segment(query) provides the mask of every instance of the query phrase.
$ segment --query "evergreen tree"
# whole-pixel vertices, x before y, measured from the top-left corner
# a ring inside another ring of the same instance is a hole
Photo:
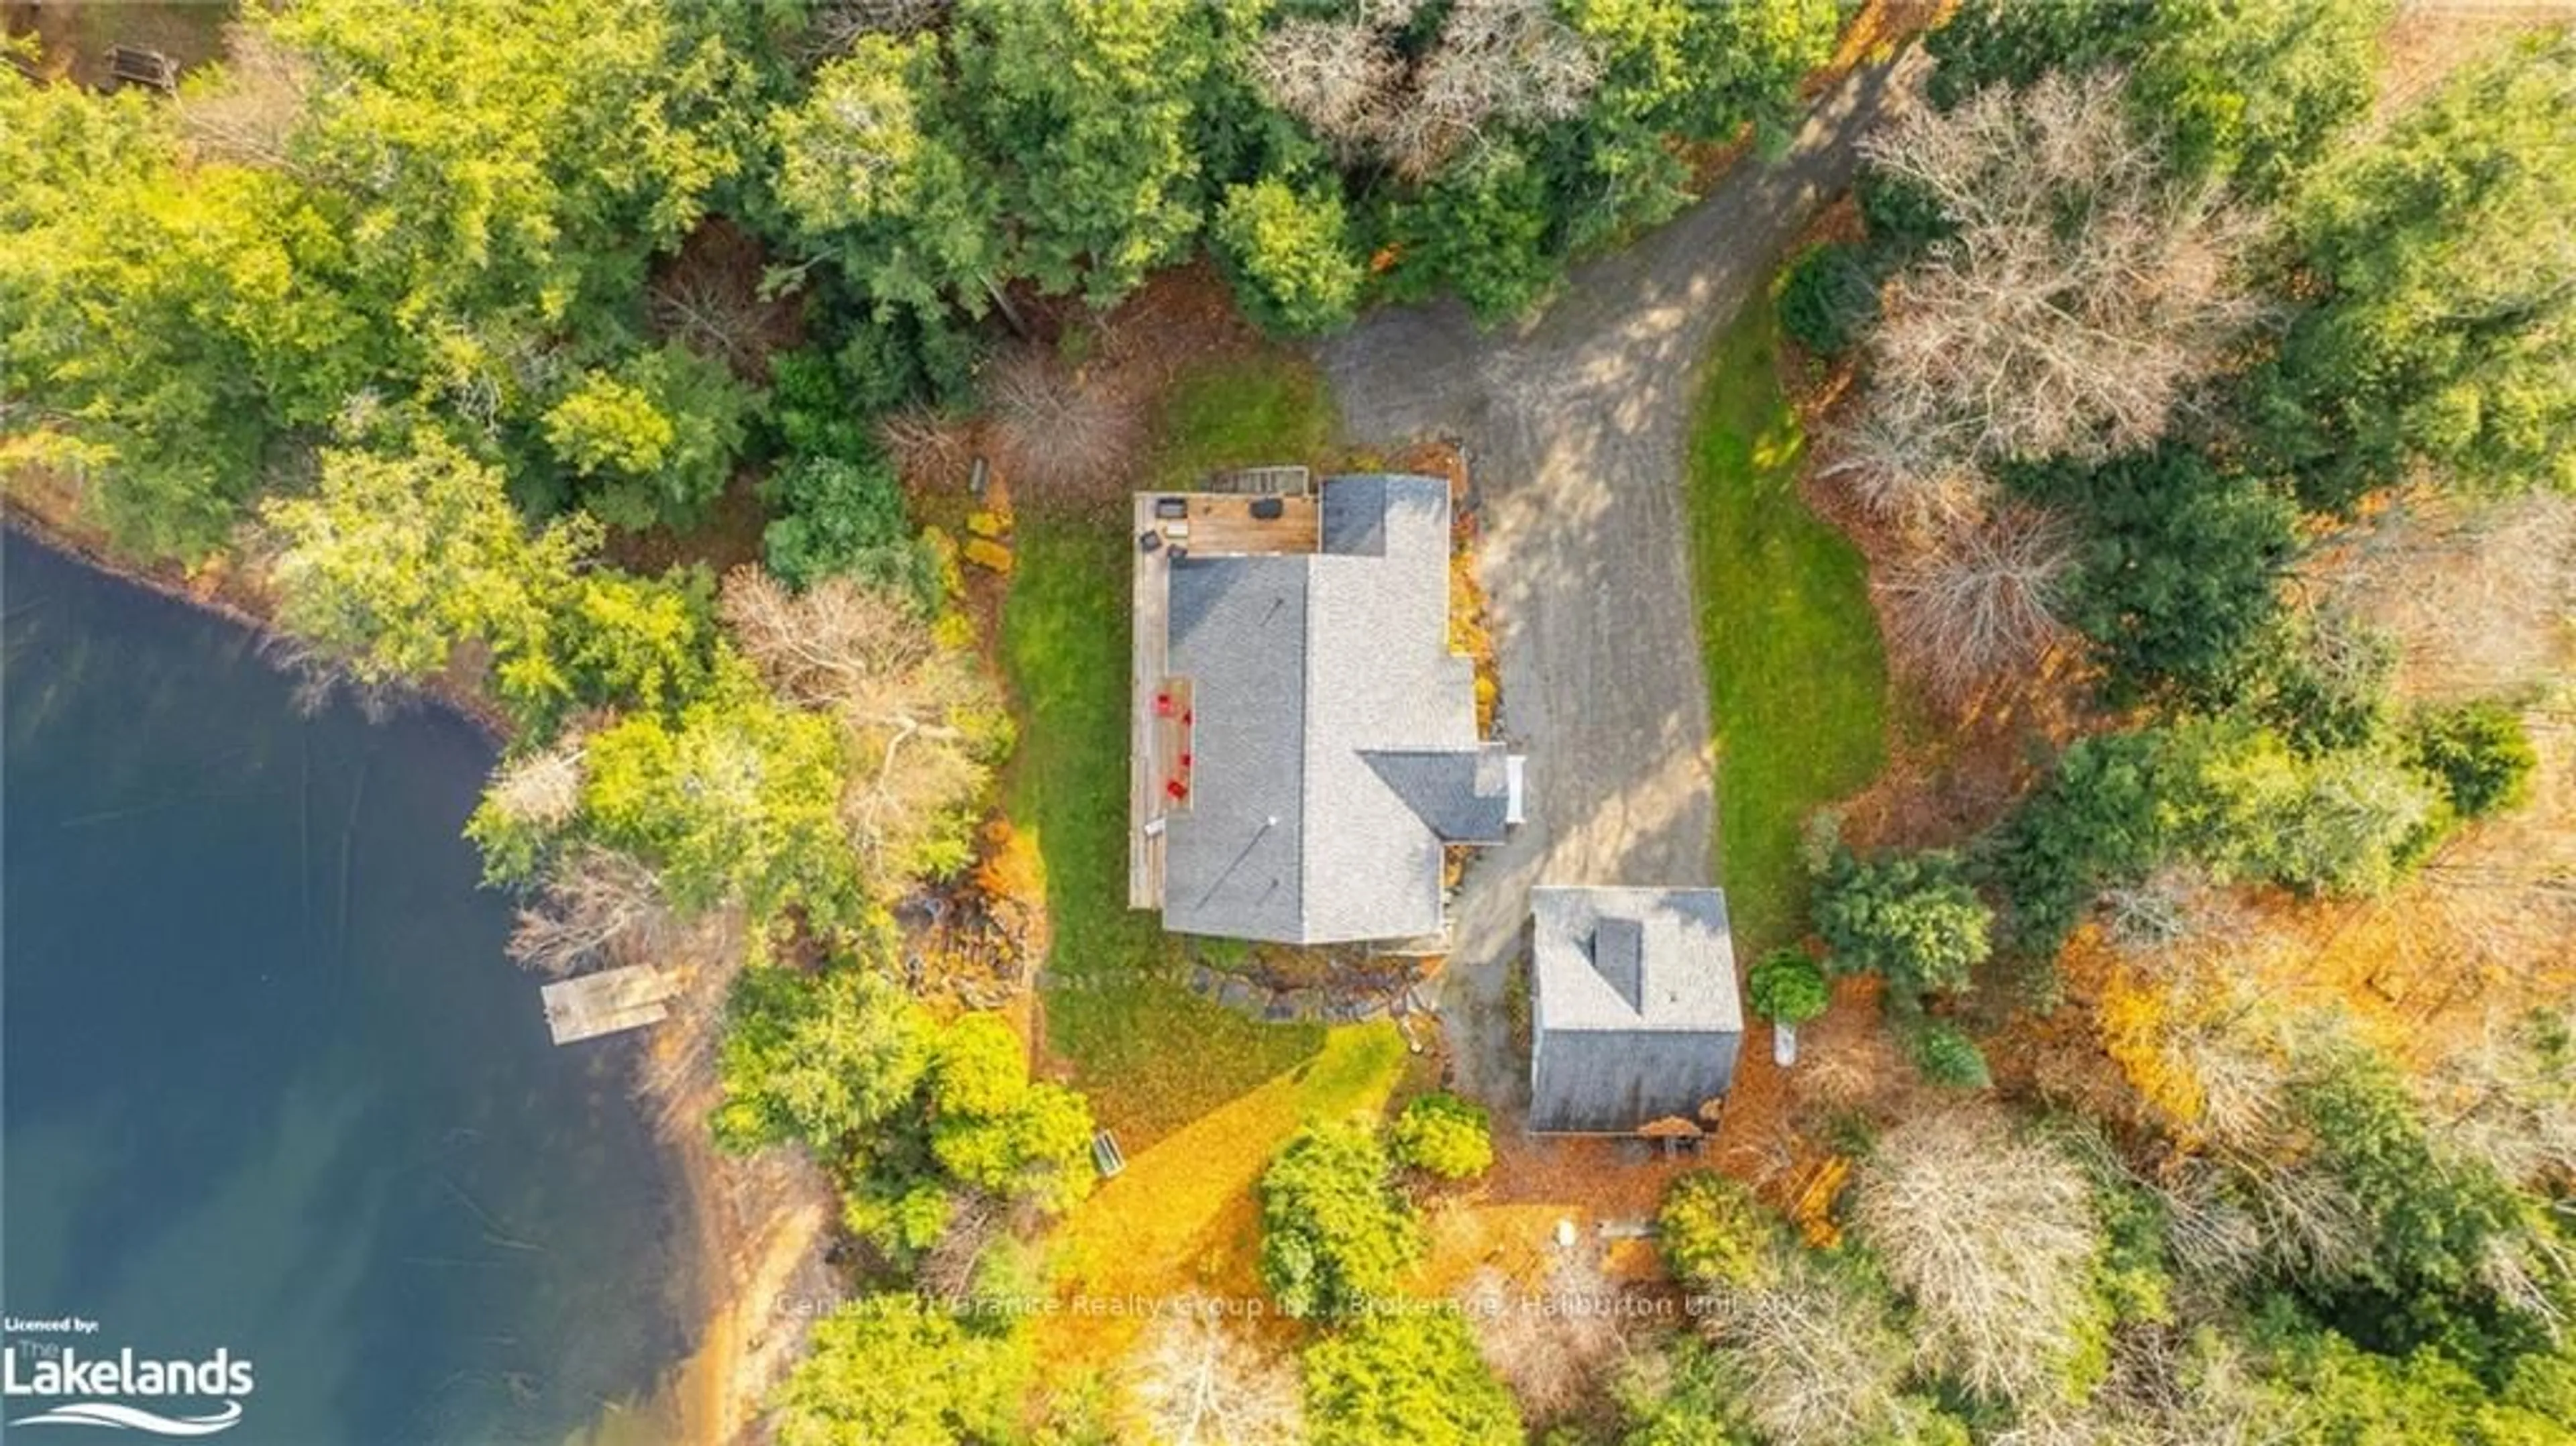
[[[2249,409],[2252,436],[2315,507],[2341,508],[2401,478],[2419,460],[2470,487],[2576,486],[2576,253],[2565,244],[2565,217],[2576,212],[2576,170],[2566,163],[2565,138],[2576,125],[2576,36],[2560,35],[2465,70],[2380,139],[2327,167],[2297,196],[2289,221],[2315,298],[2300,307],[2274,361],[2258,375]]]
[[[571,686],[551,656],[554,616],[573,589],[575,564],[596,540],[596,528],[575,522],[531,533],[508,503],[499,474],[435,433],[423,429],[398,453],[336,447],[322,453],[319,486],[312,496],[281,499],[268,505],[264,518],[283,544],[272,569],[280,626],[367,685],[418,682],[448,666],[462,644],[478,643],[492,650],[501,693],[521,709],[543,709]]]
[[[1350,321],[1365,274],[1361,260],[1353,253],[1343,206],[1338,193],[1300,189],[1276,177],[1265,177],[1256,183],[1229,188],[1216,216],[1212,236],[1218,253],[1235,279],[1238,299],[1251,318],[1275,331],[1294,333],[1325,331]]]
[[[924,34],[904,39],[869,34],[820,70],[803,102],[771,113],[768,130],[779,160],[775,189],[799,241],[833,258],[880,314],[896,306],[931,312],[953,304],[980,315],[988,304],[984,288],[1002,261],[995,215],[1000,199],[982,161],[963,147],[937,36]]]
[[[1315,1446],[1497,1446],[1522,1440],[1521,1419],[1511,1396],[1479,1355],[1468,1327],[1454,1310],[1423,1309],[1370,1318],[1319,1340],[1305,1352],[1307,1439]]]
[[[740,1151],[785,1142],[800,1143],[820,1156],[835,1156],[852,1136],[875,1128],[908,1105],[931,1058],[928,1020],[901,989],[861,962],[844,959],[812,978],[776,965],[746,969],[734,985],[719,1061],[724,1096],[712,1119],[717,1141]]]
[[[907,1294],[879,1294],[850,1301],[814,1325],[809,1354],[780,1389],[775,1400],[779,1446],[1000,1446],[1023,1439],[1017,1416],[1033,1365],[1023,1336],[979,1334],[964,1327],[955,1312]]]
[[[950,32],[961,97],[986,152],[999,163],[1003,212],[1017,227],[1014,268],[1053,292],[1080,289],[1096,307],[1114,303],[1157,267],[1180,259],[1200,227],[1203,183],[1193,151],[1194,101],[1215,49],[1207,5],[1192,0],[959,0]]]
[[[1402,1163],[1444,1179],[1459,1180],[1482,1174],[1494,1161],[1487,1114],[1481,1107],[1444,1090],[1419,1097],[1405,1105],[1391,1132],[1394,1157]]]
[[[1864,861],[1840,850],[1819,881],[1814,910],[1817,929],[1827,944],[1830,966],[1841,972],[1877,972],[1894,989],[1910,994],[1957,991],[1968,985],[1970,973],[1990,952],[1991,912],[1968,884],[1956,858],[1945,853],[1929,852]]]
[[[1265,1285],[1287,1315],[1298,1318],[1356,1316],[1393,1297],[1398,1273],[1421,1252],[1418,1228],[1391,1186],[1392,1159],[1373,1132],[1352,1124],[1309,1126],[1292,1139],[1265,1171],[1260,1184],[1263,1233],[1261,1268]]]

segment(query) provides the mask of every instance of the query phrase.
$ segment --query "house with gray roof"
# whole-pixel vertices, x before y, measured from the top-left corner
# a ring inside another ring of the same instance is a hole
[[[1472,661],[1450,649],[1451,510],[1448,483],[1434,477],[1366,475],[1328,479],[1302,512],[1273,501],[1230,509],[1240,498],[1141,499],[1138,613],[1137,886],[1132,902],[1159,906],[1165,927],[1177,932],[1296,944],[1412,940],[1443,933],[1445,849],[1501,841],[1514,817],[1518,761],[1478,735]]]
[[[1742,1012],[1723,890],[1540,886],[1531,891],[1532,1095],[1528,1128],[1537,1133],[1678,1133],[1714,1127],[1719,1104],[1731,1086],[1741,1050]]]

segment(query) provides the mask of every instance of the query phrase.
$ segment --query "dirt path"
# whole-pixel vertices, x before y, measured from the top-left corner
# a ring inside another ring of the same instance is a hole
[[[1472,866],[1454,911],[1455,942],[1443,998],[1460,1085],[1500,1106],[1520,1103],[1526,1068],[1510,1046],[1503,997],[1534,883],[1692,884],[1713,880],[1713,762],[1705,680],[1698,659],[1682,480],[1683,449],[1701,363],[1716,332],[1772,273],[1780,250],[1852,176],[1856,142],[1895,93],[1919,83],[1923,57],[1911,48],[1896,63],[1860,67],[1820,97],[1788,154],[1776,163],[1742,162],[1701,203],[1628,249],[1578,268],[1548,310],[1519,328],[1480,333],[1456,302],[1378,314],[1319,350],[1352,439],[1386,445],[1437,434],[1463,444],[1484,514],[1482,571],[1498,650],[1505,711],[1500,727],[1529,754],[1530,824]]]

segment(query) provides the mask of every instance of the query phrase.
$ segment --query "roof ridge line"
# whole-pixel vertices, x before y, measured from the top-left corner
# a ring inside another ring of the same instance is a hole
[[[1297,924],[1300,937],[1312,937],[1311,902],[1314,896],[1309,868],[1312,831],[1306,826],[1316,815],[1310,792],[1318,771],[1310,766],[1310,757],[1317,746],[1312,720],[1313,699],[1317,696],[1315,672],[1317,664],[1314,558],[1321,553],[1301,556],[1297,572],[1301,606],[1299,737],[1296,764],[1299,773],[1297,795],[1301,815],[1297,838]]]

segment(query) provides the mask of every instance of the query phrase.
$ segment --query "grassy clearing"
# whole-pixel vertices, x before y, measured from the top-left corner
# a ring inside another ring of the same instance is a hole
[[[1254,1187],[1263,1168],[1287,1137],[1306,1122],[1381,1112],[1410,1059],[1391,1024],[1334,1027],[1315,1058],[1197,1119],[1144,1151],[1130,1153],[1128,1170],[1093,1194],[1066,1221],[1055,1240],[1058,1287],[1068,1297],[1163,1299],[1194,1288],[1225,1296],[1253,1293],[1259,1229]],[[1141,1322],[1061,1314],[1046,1318],[1048,1356],[1103,1365],[1123,1351]]]
[[[1002,649],[1021,723],[1019,752],[1007,786],[1007,810],[1018,825],[1033,832],[1046,867],[1053,938],[1046,1003],[1049,1047],[1074,1064],[1101,1117],[1135,1144],[1170,1132],[1314,1055],[1324,1040],[1321,1026],[1264,1026],[1186,992],[1180,948],[1151,915],[1126,908],[1126,858],[1130,559],[1127,517],[1055,516],[1032,509],[1020,519],[1017,572],[1002,614]],[[1331,437],[1329,401],[1319,377],[1300,359],[1265,353],[1224,360],[1180,380],[1163,409],[1161,441],[1149,472],[1154,479],[1183,484],[1217,468],[1315,458]]]
[[[1699,624],[1718,754],[1720,859],[1740,951],[1759,952],[1801,935],[1806,886],[1798,846],[1808,813],[1865,786],[1885,763],[1886,663],[1867,593],[1864,559],[1845,537],[1806,508],[1796,490],[1806,439],[1776,380],[1777,323],[1768,295],[1753,301],[1719,340],[1708,368],[1690,443],[1689,501]]]
[[[1166,1133],[1316,1053],[1322,1042],[1321,1026],[1265,1026],[1190,994],[1183,985],[1180,947],[1151,914],[1126,908],[1126,871],[1129,558],[1123,527],[1023,515],[1017,571],[1003,613],[1003,652],[1021,723],[1019,749],[1007,785],[1007,810],[1018,825],[1034,834],[1045,865],[1053,938],[1045,1000],[1049,1048],[1073,1062],[1102,1119],[1134,1142]]]
[[[1321,377],[1303,360],[1277,353],[1264,352],[1224,359],[1181,379],[1163,403],[1158,434],[1161,440],[1148,474],[1153,485],[1166,488],[1191,486],[1212,471],[1253,465],[1315,463],[1330,445],[1332,430],[1331,402]]]

